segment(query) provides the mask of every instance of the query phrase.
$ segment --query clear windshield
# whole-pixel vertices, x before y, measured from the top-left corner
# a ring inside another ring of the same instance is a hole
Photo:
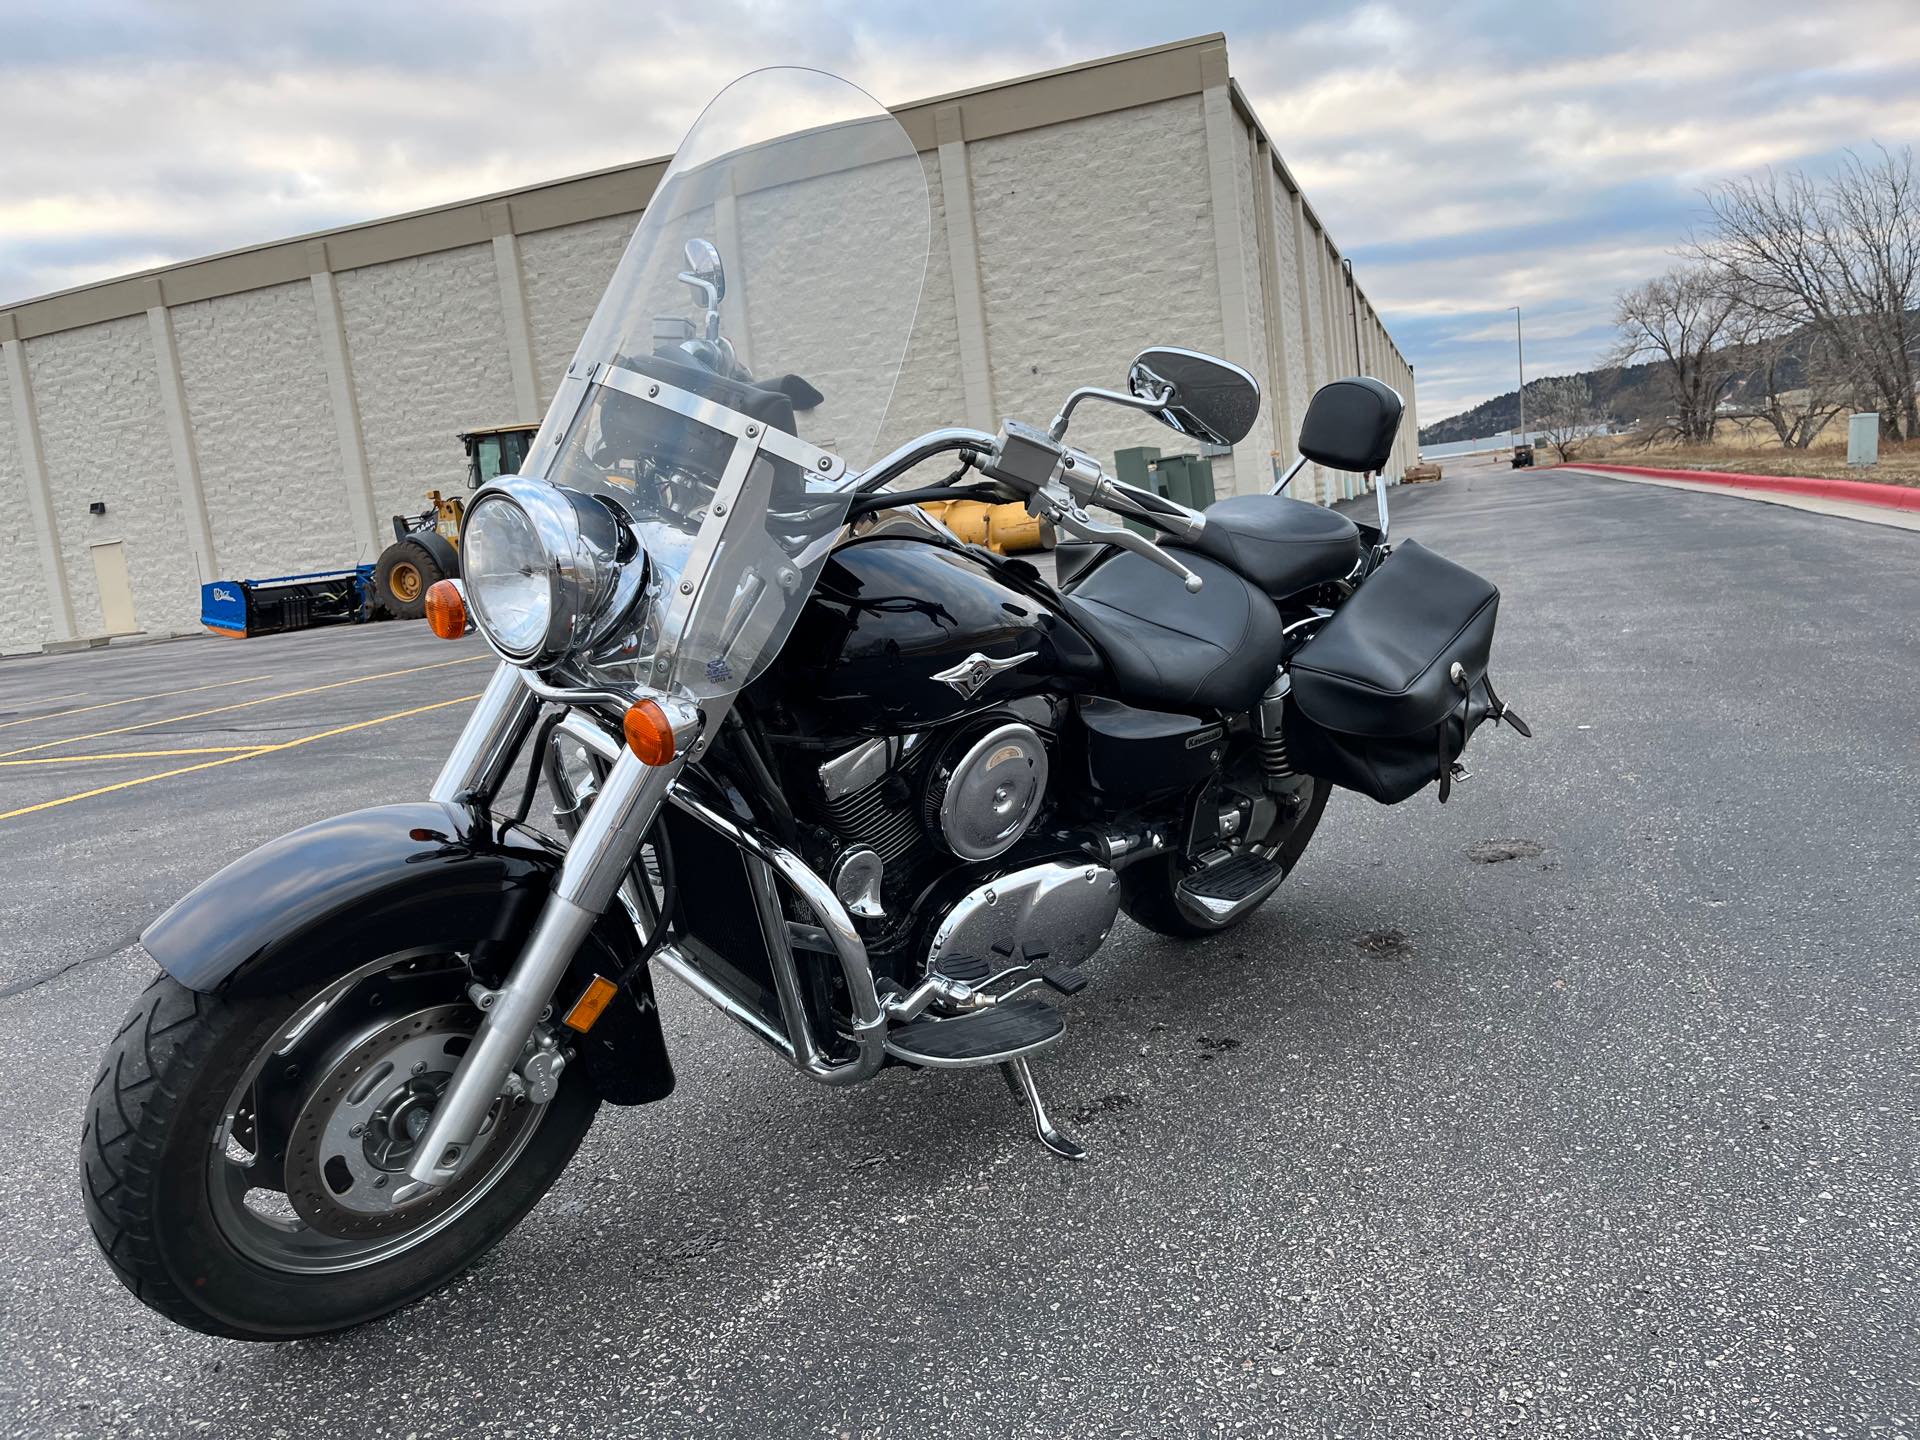
[[[848,514],[847,477],[870,461],[908,344],[925,270],[930,220],[924,168],[908,135],[884,108],[858,88],[819,71],[779,68],[753,72],[722,91],[693,126],[652,197],[537,437],[528,471],[610,502],[629,518],[648,558],[645,597],[622,632],[595,653],[593,664],[649,685],[705,696],[741,689],[777,654]]]

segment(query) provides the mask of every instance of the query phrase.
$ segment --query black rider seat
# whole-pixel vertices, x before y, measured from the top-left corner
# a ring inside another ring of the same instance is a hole
[[[1165,544],[1186,546],[1231,567],[1274,599],[1283,600],[1313,586],[1349,574],[1362,556],[1363,547],[1357,526],[1345,516],[1319,505],[1282,496],[1259,494],[1226,498],[1205,509],[1206,526],[1199,536],[1191,541],[1168,538]]]
[[[1181,558],[1204,582],[1199,593],[1188,593],[1179,576],[1141,556],[1118,549],[1077,578],[1063,597],[1069,615],[1105,655],[1115,683],[1111,698],[1148,709],[1235,712],[1250,709],[1275,677],[1284,642],[1282,620],[1271,599],[1233,570],[1198,553]]]

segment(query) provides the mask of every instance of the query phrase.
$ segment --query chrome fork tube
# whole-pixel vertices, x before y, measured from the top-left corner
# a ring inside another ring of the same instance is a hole
[[[432,800],[451,804],[473,791],[490,800],[501,784],[533,724],[542,701],[526,687],[520,669],[503,662],[498,665],[428,793]]]
[[[590,809],[580,824],[531,939],[485,1010],[476,1038],[461,1059],[407,1168],[411,1180],[427,1186],[446,1185],[457,1173],[527,1044],[569,962],[615,895],[654,816],[685,761],[679,757],[662,767],[650,767],[622,747]]]

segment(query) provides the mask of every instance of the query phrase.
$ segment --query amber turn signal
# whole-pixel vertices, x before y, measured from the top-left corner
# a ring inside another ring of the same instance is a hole
[[[448,640],[459,639],[467,632],[468,620],[465,600],[457,584],[453,580],[443,579],[429,587],[425,600],[425,614],[431,629],[437,637]]]
[[[606,977],[596,974],[564,1017],[564,1024],[580,1033],[588,1033],[618,992],[618,986]]]
[[[625,712],[623,727],[626,742],[638,759],[651,766],[661,766],[671,760],[675,753],[675,740],[672,725],[664,709],[654,700],[641,700]]]

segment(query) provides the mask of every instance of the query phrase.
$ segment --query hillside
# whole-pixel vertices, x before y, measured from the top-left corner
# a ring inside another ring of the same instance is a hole
[[[1573,378],[1586,380],[1601,413],[1615,426],[1629,428],[1669,413],[1669,400],[1654,362],[1623,367],[1603,367],[1574,374]],[[1418,436],[1421,445],[1435,445],[1496,435],[1518,428],[1517,392],[1509,391],[1470,409],[1421,428]],[[1724,394],[1730,400],[1758,399],[1764,394],[1758,354],[1733,351],[1736,362],[1747,366],[1744,372],[1737,368],[1735,378]],[[1789,388],[1799,383],[1800,356],[1811,332],[1804,329],[1788,337],[1776,374],[1778,382]],[[1531,400],[1537,387],[1552,376],[1528,381],[1529,414],[1538,414]]]
[[[1576,378],[1586,379],[1601,409],[1617,422],[1630,423],[1647,414],[1657,414],[1666,407],[1653,364],[1641,364],[1628,367],[1609,367],[1576,373]],[[1518,391],[1509,391],[1453,416],[1421,427],[1418,441],[1424,445],[1440,444],[1495,435],[1518,428]],[[1527,382],[1530,410],[1534,391],[1548,376]]]

